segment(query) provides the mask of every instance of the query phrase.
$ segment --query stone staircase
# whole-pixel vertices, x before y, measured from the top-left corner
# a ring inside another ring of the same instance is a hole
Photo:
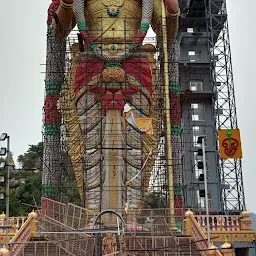
[[[124,245],[121,249],[119,239],[116,233],[117,245],[117,251],[127,253],[122,255],[136,255],[140,256],[144,255],[151,256],[198,256],[201,254],[197,250],[195,243],[191,236],[182,236],[179,234],[174,235],[170,230],[166,219],[169,219],[165,209],[145,209],[137,215],[135,211],[131,213],[130,219],[136,217],[136,222],[132,223],[132,227],[128,225],[123,237]],[[61,246],[72,255],[94,255],[96,251],[96,255],[102,255],[102,240],[106,233],[102,234],[98,233],[92,234],[75,233],[73,234],[68,232],[78,230],[86,227],[90,229],[92,227],[88,223],[92,215],[88,210],[71,204],[65,205],[59,202],[44,197],[42,205],[44,209],[40,215],[40,219],[39,224],[41,231],[47,231],[46,238],[49,241],[67,241]],[[149,215],[154,222],[148,222],[148,217]],[[55,249],[56,245],[54,246],[51,250]],[[125,223],[129,223],[127,219]],[[113,234],[117,232],[114,230]],[[117,255],[121,255],[119,252]]]
[[[163,256],[201,256],[212,255],[217,256],[230,255],[234,250],[231,244],[226,242],[218,248],[213,245],[208,247],[206,232],[204,227],[205,219],[205,215],[195,215],[189,210],[185,213],[184,228],[184,235],[177,233],[173,233],[169,228],[167,221],[169,217],[163,214],[163,209],[145,209],[141,214],[132,213],[132,216],[128,215],[127,218],[133,219],[134,223],[119,227],[119,225],[112,229],[101,224],[97,224],[93,225],[91,219],[95,220],[95,213],[81,207],[71,204],[64,204],[44,197],[42,210],[35,213],[34,211],[29,214],[26,220],[9,243],[9,249],[4,248],[0,249],[0,255],[11,255],[2,253],[8,251],[13,256],[57,256],[64,255],[62,256],[102,255],[102,240],[106,235],[107,231],[113,234],[121,234],[121,237],[117,237],[117,253],[114,255]],[[244,212],[239,216],[211,216],[211,239],[217,242],[221,242],[225,240],[224,234],[236,239],[246,238],[246,242],[250,242],[255,240],[255,233],[251,229],[251,222],[248,212]],[[121,247],[119,238],[122,239]],[[122,223],[129,223],[127,220]]]
[[[146,255],[149,256],[200,256],[200,254],[197,250],[195,244],[190,237],[176,237],[178,242],[175,242],[173,237],[152,237],[148,236],[136,237],[129,236],[125,238],[126,248],[127,255],[131,255],[142,256]],[[34,238],[29,242],[28,242],[23,250],[20,255],[25,256],[77,256],[67,252],[62,248],[60,244],[51,241],[47,241],[42,238]]]
[[[179,243],[179,247],[178,247],[180,252],[179,256],[187,256],[185,255],[194,256],[200,256],[200,252],[198,250],[194,241],[195,240],[190,237],[183,236],[179,237],[178,236]]]
[[[177,237],[169,236],[139,236],[135,237],[133,236],[129,236],[125,238],[126,248],[127,252],[133,255],[144,256],[144,255],[153,256],[200,256],[200,252],[198,252],[195,243],[191,237],[181,236],[175,236]]]

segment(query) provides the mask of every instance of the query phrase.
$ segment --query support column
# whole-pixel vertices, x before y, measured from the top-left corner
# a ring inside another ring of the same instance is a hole
[[[0,255],[3,256],[11,256],[10,251],[6,248],[1,248],[0,251]]]
[[[123,184],[122,183],[122,169],[123,163],[121,163],[122,159],[122,146],[123,148],[121,129],[121,115],[120,110],[110,109],[112,110],[107,110],[106,119],[106,129],[104,142],[105,170],[104,195],[105,200],[103,202],[103,210],[108,209],[118,210],[122,208],[122,200],[121,193]],[[116,223],[116,216],[112,221]],[[112,220],[108,220],[109,224]]]
[[[37,213],[33,211],[27,216],[31,217],[30,216],[32,217],[31,224],[31,231],[32,237],[36,237],[37,233]]]
[[[180,93],[181,90],[179,80],[179,43],[176,37],[169,41],[168,49],[169,57],[169,72],[170,80],[169,78],[170,110],[171,132],[172,153],[173,171],[174,200],[174,206],[175,220],[176,226],[179,230],[183,230],[183,215],[184,203],[182,189],[182,174],[181,151],[181,116]]]
[[[184,229],[184,231],[185,235],[192,236],[192,221],[190,216],[194,215],[193,214],[193,212],[189,210],[185,213],[184,226],[185,231]]]
[[[57,108],[57,103],[59,99],[60,92],[64,79],[65,55],[65,38],[56,36],[53,18],[59,6],[59,3],[53,2],[48,10],[47,31],[47,48],[46,65],[45,88],[46,93],[44,105],[44,136],[43,169],[42,174],[43,192],[43,196],[48,197],[56,197],[58,185],[60,181],[60,136],[61,116]],[[72,6],[68,7],[72,9]]]
[[[220,246],[220,252],[221,252],[223,256],[233,256],[234,254],[234,248],[232,248],[232,245],[226,241],[225,242],[224,244]]]
[[[168,55],[168,51],[166,23],[166,12],[165,8],[164,1],[162,1],[162,22],[163,44],[163,53],[164,67],[163,65],[164,71],[164,81],[165,103],[165,109],[166,123],[165,121],[166,127],[166,141],[167,149],[166,147],[167,155],[168,176],[169,194],[169,201],[170,217],[170,226],[171,230],[176,231],[177,229],[175,222],[174,203],[174,193],[173,172],[172,151],[171,131],[170,112],[170,105],[169,84],[169,79],[168,72],[169,74]]]

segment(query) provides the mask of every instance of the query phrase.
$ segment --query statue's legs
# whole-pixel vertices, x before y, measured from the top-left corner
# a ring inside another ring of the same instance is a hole
[[[105,177],[103,188],[103,192],[102,209],[123,209],[122,197],[124,184],[123,179],[124,166],[123,162],[122,153],[124,146],[123,136],[121,128],[121,111],[117,109],[106,110],[106,117],[105,136],[103,146],[103,152],[104,159],[103,166]]]
[[[129,204],[130,208],[140,208],[142,197],[142,189],[144,185],[142,177],[143,171],[141,170],[148,153],[148,147],[144,141],[144,134],[130,124],[125,121],[123,114],[123,109],[100,109],[101,103],[95,102],[95,105],[88,110],[79,108],[83,114],[80,118],[80,124],[86,147],[84,163],[84,171],[85,191],[88,209],[100,210],[109,209],[123,209],[126,202]],[[130,102],[131,106],[136,104],[139,110],[135,110],[134,114],[141,117],[140,106],[137,101],[139,97],[142,98],[144,97],[136,94],[131,97]],[[93,97],[89,94],[86,94],[79,100],[78,105],[89,101],[88,98]]]
[[[83,178],[83,194],[85,206],[90,209],[100,211],[106,209],[124,209],[125,204],[128,204],[130,209],[139,209],[148,186],[151,173],[154,163],[154,156],[156,152],[158,131],[157,130],[157,117],[154,110],[155,105],[152,95],[152,73],[148,59],[144,57],[131,58],[120,63],[107,63],[99,59],[86,56],[82,54],[73,59],[68,85],[71,104],[67,105],[63,100],[62,112],[65,118],[68,114],[68,107],[76,108],[72,112],[72,119],[76,119],[69,123],[66,123],[67,133],[73,137],[69,139],[69,147],[80,148],[76,155],[71,157],[76,177]],[[126,102],[130,105],[135,118],[153,118],[153,135],[147,134],[125,120],[123,109]],[[79,130],[73,133],[72,122],[79,123]]]

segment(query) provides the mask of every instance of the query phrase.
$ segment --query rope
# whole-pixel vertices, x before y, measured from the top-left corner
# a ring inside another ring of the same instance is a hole
[[[152,148],[151,148],[149,153],[148,154],[146,159],[142,167],[138,173],[130,180],[126,182],[127,185],[135,179],[137,178],[137,177],[141,172],[144,168],[148,160],[152,153]]]

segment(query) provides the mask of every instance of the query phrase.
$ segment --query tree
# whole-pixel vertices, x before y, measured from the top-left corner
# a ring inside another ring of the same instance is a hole
[[[41,195],[41,174],[28,171],[16,172],[18,171],[10,171],[10,188],[9,193],[10,199],[9,197],[10,207],[10,216],[28,216],[26,215],[34,209],[33,205],[40,205]],[[6,208],[5,209],[6,204],[5,200],[0,200],[0,213],[5,212]],[[5,192],[5,184],[1,184],[0,187],[0,192]],[[0,174],[6,176],[7,172],[6,170],[0,170]]]
[[[153,191],[153,192],[148,193],[147,199],[145,203],[146,204],[152,208],[166,208],[167,206],[167,200],[166,195],[162,194],[161,192],[157,192]]]
[[[29,145],[29,148],[26,153],[23,154],[18,156],[18,162],[23,170],[30,171],[34,169],[40,169],[41,171],[41,167],[43,155],[43,144],[44,143],[40,142],[36,145]]]

